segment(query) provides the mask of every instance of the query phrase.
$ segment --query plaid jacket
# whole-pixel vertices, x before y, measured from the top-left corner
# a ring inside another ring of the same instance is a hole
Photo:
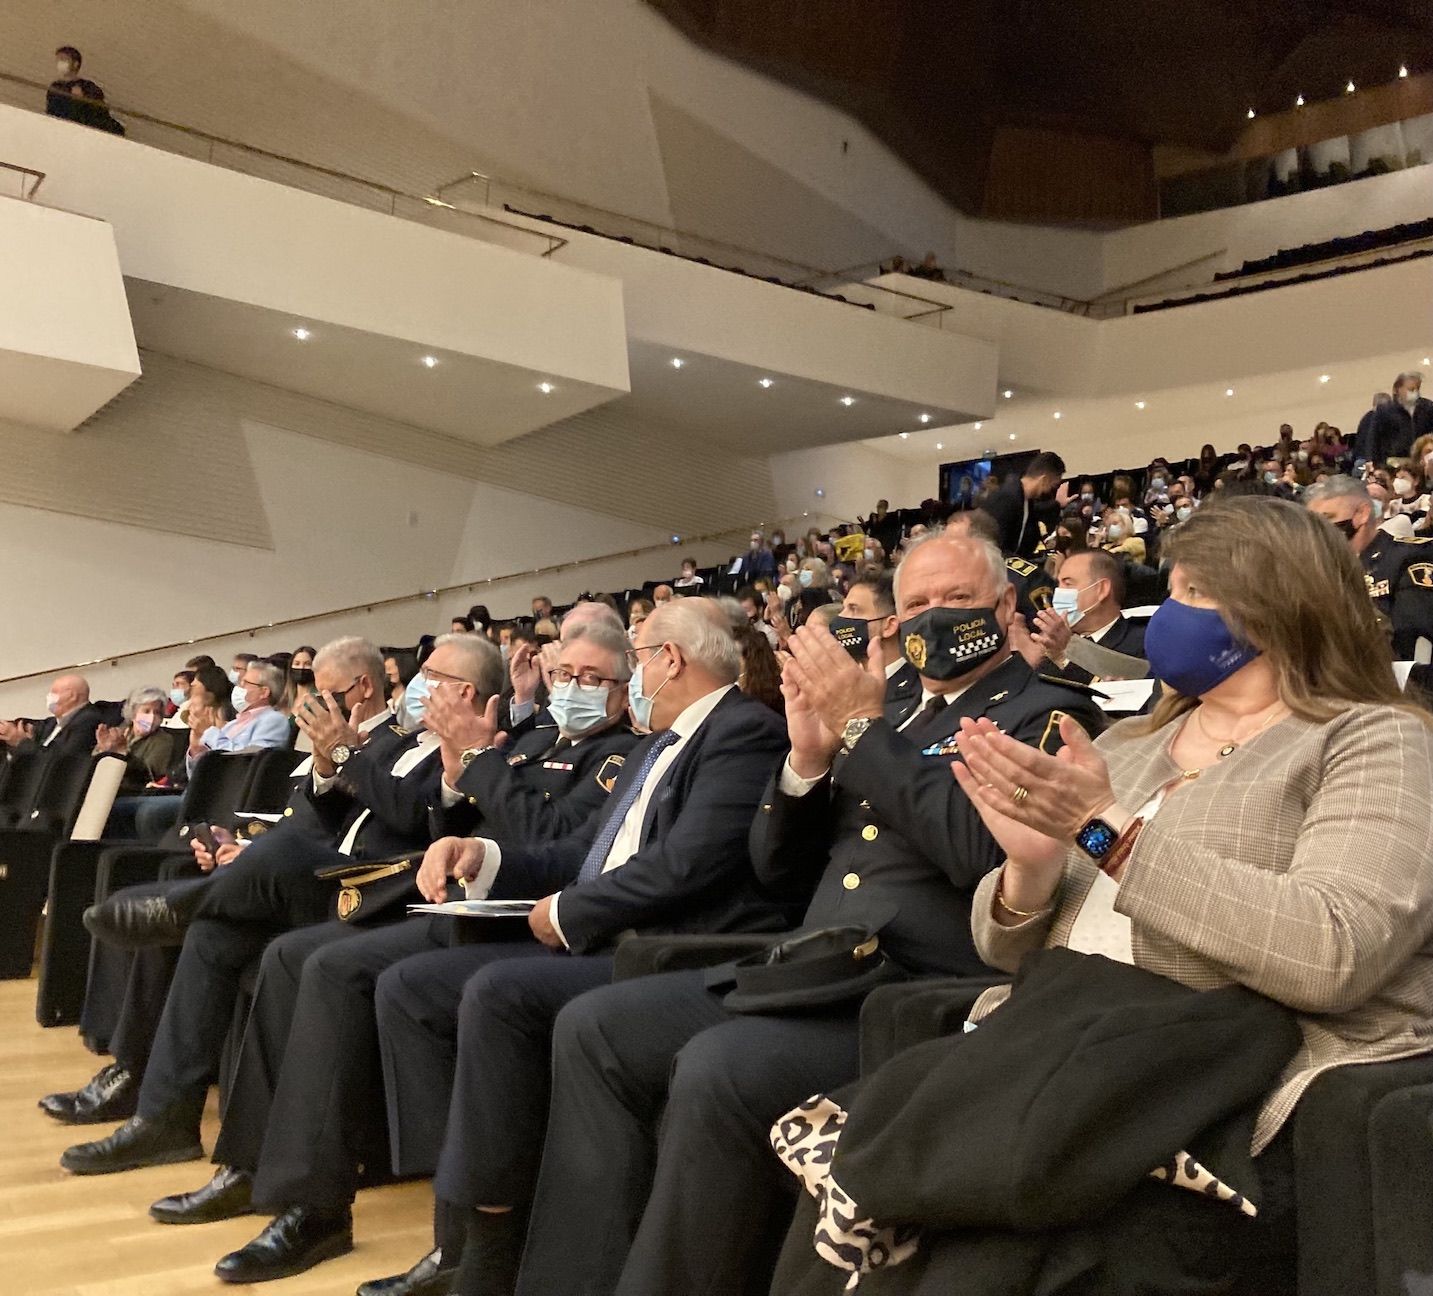
[[[1414,715],[1392,707],[1359,704],[1324,725],[1289,717],[1171,792],[1153,820],[1141,832],[1121,883],[1115,909],[1131,918],[1134,963],[1200,990],[1239,982],[1295,1010],[1304,1042],[1262,1107],[1253,1144],[1256,1154],[1271,1141],[1312,1079],[1331,1066],[1394,1059],[1433,1049],[1433,730]],[[973,926],[977,948],[989,964],[1012,973],[1026,951],[1065,944],[1097,870],[1090,859],[1072,846],[1051,911],[1006,928],[991,916],[999,870],[984,878],[975,898]],[[1167,752],[1178,725],[1148,735],[1137,735],[1138,721],[1125,721],[1098,738],[1120,805],[1135,809],[1180,772]],[[978,1019],[1004,999],[1006,988],[984,994],[971,1015]]]

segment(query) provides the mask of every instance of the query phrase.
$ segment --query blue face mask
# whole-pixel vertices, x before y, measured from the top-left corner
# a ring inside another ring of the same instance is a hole
[[[241,713],[248,708],[247,691],[243,685],[235,684],[231,694],[231,703],[236,713]]]
[[[798,575],[798,581],[803,588],[811,587],[814,577],[814,573],[810,570],[801,570]]]
[[[606,686],[584,687],[575,681],[553,686],[548,704],[548,709],[563,736],[571,738],[580,737],[606,722],[610,689]]]
[[[1164,602],[1148,621],[1143,652],[1154,676],[1184,697],[1201,697],[1261,654],[1255,648],[1236,639],[1216,609],[1198,608],[1171,598]]]
[[[170,690],[169,695],[170,701],[177,707],[182,706],[188,699],[188,690],[180,688],[175,688]]]
[[[420,726],[423,718],[426,700],[430,692],[430,686],[426,676],[420,672],[410,680],[405,688],[399,719],[406,728],[415,729]]]
[[[650,732],[653,706],[656,696],[671,678],[670,674],[650,696],[644,693],[644,669],[649,660],[638,663],[634,670],[628,686],[628,704],[636,727],[645,732]]]
[[[1072,628],[1085,615],[1078,606],[1080,590],[1069,588],[1056,588],[1051,594],[1051,606],[1056,613],[1064,618]]]

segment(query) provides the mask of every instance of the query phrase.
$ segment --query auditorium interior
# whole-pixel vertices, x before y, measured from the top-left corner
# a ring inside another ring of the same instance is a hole
[[[22,1296],[184,1296],[264,1283],[293,1296],[1008,1296],[1012,1293],[1413,1296],[1433,1292],[1433,395],[1433,14],[1414,0],[1247,6],[1216,0],[823,3],[819,0],[369,0],[297,5],[275,0],[10,0],[0,22],[0,890],[0,1289]]]

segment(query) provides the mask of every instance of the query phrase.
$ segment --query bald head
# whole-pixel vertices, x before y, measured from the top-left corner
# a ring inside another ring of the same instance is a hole
[[[56,678],[50,685],[50,693],[55,700],[50,710],[56,717],[61,718],[77,710],[88,703],[90,699],[90,688],[86,679],[78,674],[68,674]]]
[[[603,623],[613,626],[619,630],[623,629],[622,621],[618,614],[605,604],[593,600],[576,603],[563,617],[561,623],[561,637],[565,641],[571,630]]]

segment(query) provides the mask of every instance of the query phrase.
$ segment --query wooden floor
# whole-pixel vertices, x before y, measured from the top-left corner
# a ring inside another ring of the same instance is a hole
[[[80,1087],[105,1061],[84,1050],[73,1028],[40,1029],[34,1018],[34,981],[0,981],[0,1293],[4,1296],[170,1296],[240,1290],[218,1282],[211,1270],[219,1256],[248,1242],[266,1222],[258,1216],[188,1227],[161,1226],[148,1219],[147,1206],[161,1196],[202,1186],[212,1170],[207,1160],[99,1177],[73,1177],[60,1168],[58,1158],[68,1145],[110,1133],[111,1126],[62,1127],[35,1105],[44,1092]],[[363,1192],[356,1206],[355,1252],[298,1276],[250,1289],[275,1296],[352,1293],[360,1281],[403,1271],[431,1245],[431,1194],[427,1183],[411,1183]],[[212,1149],[216,1127],[212,1100],[203,1131],[206,1149]]]

